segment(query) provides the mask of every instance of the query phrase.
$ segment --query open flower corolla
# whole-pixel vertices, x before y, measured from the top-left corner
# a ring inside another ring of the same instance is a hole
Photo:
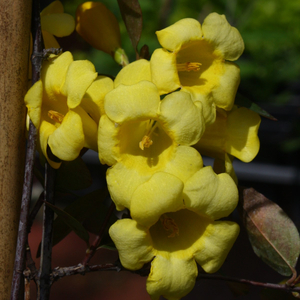
[[[238,199],[238,193],[236,185],[228,174],[215,174],[211,167],[205,167],[200,169],[183,184],[179,178],[173,175],[162,172],[158,172],[150,179],[135,190],[132,197],[131,213],[132,219],[125,219],[119,220],[111,226],[109,233],[117,248],[122,265],[126,268],[132,270],[140,269],[144,264],[151,261],[151,269],[146,284],[147,290],[153,300],[158,300],[162,294],[166,299],[174,300],[179,299],[191,291],[194,286],[198,272],[196,262],[208,273],[216,272],[222,265],[239,232],[239,226],[235,223],[228,221],[215,221],[229,215],[237,205]],[[147,193],[148,197],[144,199],[143,194]]]
[[[93,64],[88,61],[74,61],[71,52],[66,52],[59,56],[50,56],[49,60],[44,62],[41,73],[41,79],[34,84],[29,90],[25,96],[25,102],[28,109],[28,114],[33,123],[38,130],[40,146],[43,153],[52,167],[58,168],[61,164],[49,158],[49,147],[51,151],[59,160],[70,161],[78,157],[82,148],[85,147],[97,151],[97,129],[101,111],[101,96],[103,101],[104,96],[103,92],[111,90],[113,86],[112,80],[105,77],[97,77],[98,75]],[[102,88],[102,93],[96,93],[94,87]]]
[[[184,92],[176,92],[166,96],[163,100],[160,100],[159,94],[155,85],[148,81],[140,81],[139,83],[128,86],[121,84],[105,96],[104,103],[105,114],[100,118],[98,141],[98,150],[101,163],[112,166],[107,172],[107,183],[112,198],[119,210],[130,207],[130,200],[133,192],[138,186],[148,180],[154,174],[159,171],[174,174],[184,181],[202,166],[202,159],[199,153],[190,146],[198,142],[205,128],[202,112],[202,106],[200,102],[193,102],[189,94]]]
[[[190,93],[195,100],[202,102],[204,116],[207,123],[214,123],[215,115],[215,108],[218,107],[229,111],[233,105],[235,96],[240,80],[240,71],[238,66],[232,62],[238,59],[244,50],[244,44],[241,36],[237,29],[231,26],[227,21],[224,15],[220,15],[216,13],[211,13],[206,18],[201,26],[197,20],[188,18],[183,19],[164,29],[156,32],[159,42],[163,48],[155,50],[151,58],[151,66],[152,80],[157,86],[161,94],[168,93],[179,88]]]

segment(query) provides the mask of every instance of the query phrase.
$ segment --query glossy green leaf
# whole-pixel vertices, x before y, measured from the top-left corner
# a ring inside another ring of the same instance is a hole
[[[87,246],[88,248],[89,246],[89,235],[87,231],[82,225],[79,221],[72,216],[66,212],[55,206],[51,204],[46,202],[45,204],[49,207],[60,217],[62,221],[74,231],[78,236],[86,242]]]
[[[138,57],[138,55],[137,46],[139,42],[141,36],[142,30],[142,12],[138,0],[118,0],[118,4],[120,9],[123,20],[125,24],[126,28],[134,49]]]
[[[67,161],[62,162],[61,167],[57,170],[56,181],[56,190],[64,191],[67,190],[78,190],[88,188],[92,183],[92,178],[90,173],[86,165],[80,156],[78,158],[72,161],[67,162]]]
[[[295,225],[291,220],[279,206],[252,188],[246,188],[241,190],[241,198],[243,210],[243,222],[247,230],[250,242],[255,253],[266,263],[280,274],[286,276],[292,275],[300,253],[300,241],[299,234]]]
[[[239,93],[237,93],[235,101],[235,105],[245,107],[255,112],[264,117],[272,120],[277,121],[277,119],[270,114],[259,106],[244,96]]]

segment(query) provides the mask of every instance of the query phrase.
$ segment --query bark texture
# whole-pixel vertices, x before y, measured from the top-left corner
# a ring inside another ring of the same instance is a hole
[[[13,272],[15,251],[18,228],[19,215],[24,171],[25,147],[25,123],[26,111],[23,99],[27,90],[28,80],[29,47],[30,37],[31,13],[31,0],[0,0],[0,300],[6,300],[10,298],[11,281]]]

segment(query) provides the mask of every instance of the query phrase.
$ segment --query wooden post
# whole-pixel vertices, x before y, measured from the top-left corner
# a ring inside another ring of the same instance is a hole
[[[10,298],[11,281],[13,272],[16,243],[24,171],[25,147],[25,122],[26,112],[23,99],[28,87],[28,73],[29,51],[31,16],[31,0],[0,0],[0,300],[6,300]]]

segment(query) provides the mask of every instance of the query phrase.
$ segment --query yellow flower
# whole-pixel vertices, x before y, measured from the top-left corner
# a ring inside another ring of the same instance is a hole
[[[117,20],[113,13],[101,2],[86,2],[79,5],[76,12],[76,30],[81,37],[86,41],[93,47],[97,49],[105,52],[109,54],[114,58],[116,62],[123,66],[128,64],[128,59],[124,51],[121,47],[121,39],[119,25]]]
[[[183,19],[168,27],[160,31],[156,32],[158,39],[163,48],[155,51],[151,58],[151,64],[152,80],[157,86],[161,94],[168,93],[179,88],[190,93],[195,100],[202,102],[204,116],[207,123],[214,123],[215,115],[215,106],[226,110],[230,110],[233,104],[237,88],[240,81],[240,71],[238,66],[231,62],[238,59],[244,50],[244,44],[241,36],[236,28],[230,26],[224,15],[220,15],[216,13],[212,13],[207,16],[202,25],[195,19]]]
[[[136,84],[128,86],[120,85],[105,96],[104,103],[105,114],[101,117],[99,126],[98,145],[99,158],[102,164],[114,166],[107,171],[107,182],[111,196],[119,210],[129,207],[132,194],[137,187],[149,179],[154,173],[161,171],[173,174],[184,181],[202,166],[202,159],[195,149],[189,146],[196,143],[202,135],[204,128],[201,103],[192,101],[189,94],[184,92],[177,92],[167,95],[161,102],[157,89],[153,83],[146,81],[142,81]]]
[[[40,15],[41,17],[41,25],[45,48],[58,48],[60,47],[54,36],[61,37],[68,36],[74,31],[75,27],[75,20],[71,15],[64,13],[64,9],[62,3],[59,1],[55,1],[43,9]]]
[[[101,112],[101,103],[104,97],[104,91],[110,91],[113,87],[112,80],[106,78],[100,77],[92,84],[97,76],[95,69],[92,63],[88,61],[74,61],[71,52],[66,52],[59,56],[51,56],[49,61],[44,62],[41,73],[41,79],[32,86],[25,96],[25,102],[28,109],[28,114],[33,123],[38,130],[40,146],[43,153],[52,167],[57,168],[61,165],[48,157],[48,145],[53,154],[61,160],[70,161],[78,157],[83,146],[97,151],[97,127]],[[95,86],[103,89],[95,99]],[[86,108],[90,105],[90,113]]]
[[[148,292],[153,300],[158,300],[161,294],[168,299],[176,300],[181,298],[191,291],[194,286],[197,275],[197,262],[206,272],[211,273],[216,271],[221,267],[239,232],[239,226],[233,222],[225,221],[214,221],[230,214],[238,203],[238,192],[235,184],[228,174],[216,175],[209,166],[201,169],[186,181],[185,185],[175,176],[161,172],[156,173],[151,179],[137,188],[133,194],[130,208],[132,219],[121,219],[111,226],[109,233],[117,248],[122,265],[126,268],[132,270],[140,269],[144,264],[151,261],[151,270],[146,284]]]
[[[244,162],[249,162],[255,158],[259,150],[260,144],[259,139],[257,135],[261,120],[260,116],[256,113],[244,107],[238,108],[234,107],[231,111],[227,112],[226,111],[218,110],[216,121],[211,125],[206,127],[206,129],[200,141],[194,146],[201,154],[220,159],[224,161],[225,160],[224,155],[227,153],[239,159]]]

